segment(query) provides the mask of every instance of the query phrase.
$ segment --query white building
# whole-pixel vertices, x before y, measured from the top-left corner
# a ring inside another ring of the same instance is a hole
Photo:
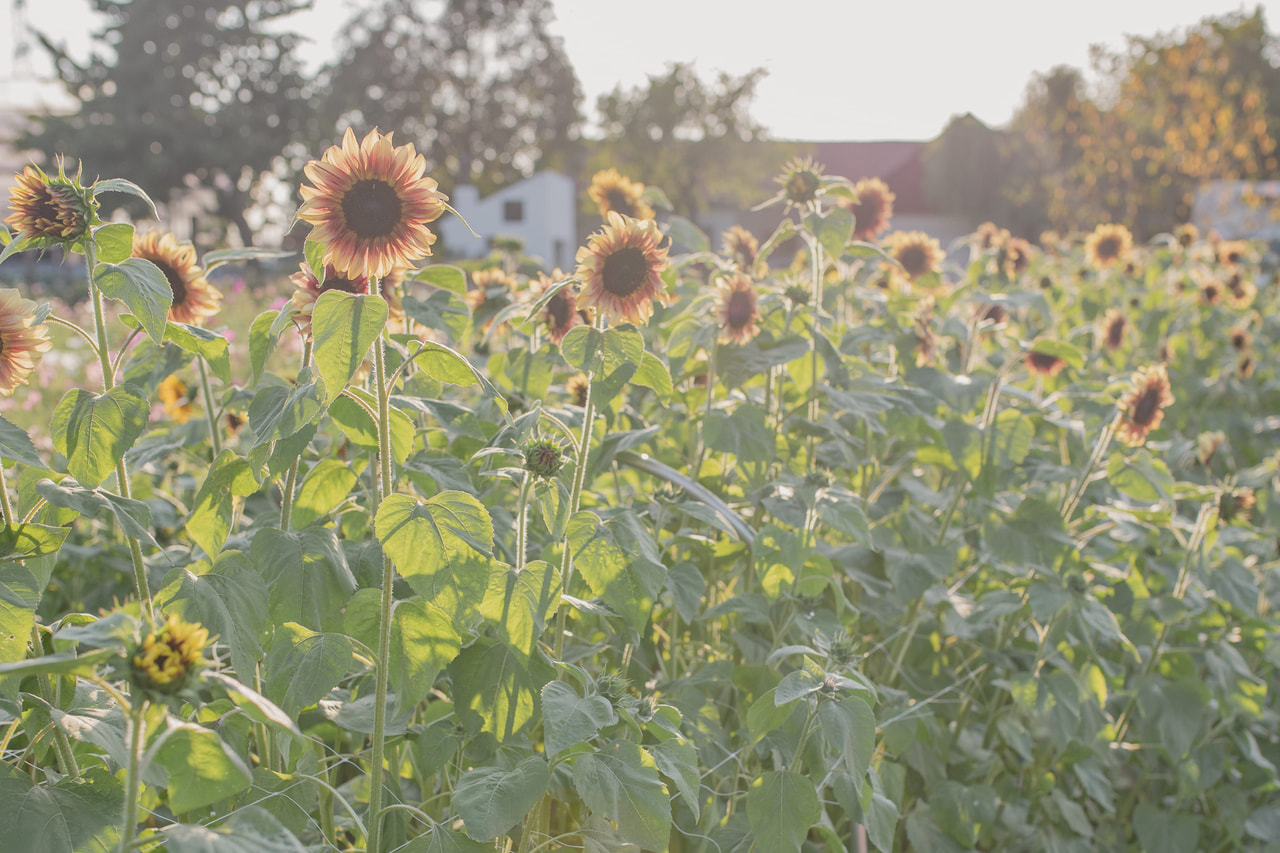
[[[1192,222],[1204,233],[1211,229],[1216,230],[1224,239],[1254,239],[1272,241],[1280,240],[1280,181],[1248,181],[1216,180],[1207,182],[1197,190],[1192,211]]]
[[[469,185],[457,187],[449,202],[480,237],[474,236],[458,217],[447,216],[439,222],[439,230],[448,253],[464,257],[480,257],[489,253],[491,240],[498,235],[523,239],[526,254],[541,260],[548,269],[558,267],[567,271],[573,262],[576,246],[575,200],[576,190],[574,180],[554,171],[542,171],[529,178],[503,188],[482,199],[476,189]]]

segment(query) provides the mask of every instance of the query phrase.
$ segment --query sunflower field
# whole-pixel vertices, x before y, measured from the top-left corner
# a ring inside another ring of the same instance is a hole
[[[98,218],[99,195],[147,193],[131,182],[25,169],[11,193],[0,263],[22,251],[58,250],[83,260],[86,299],[75,311],[0,289],[0,394],[49,394],[54,407],[8,406],[0,429],[0,849],[19,851],[530,853],[537,851],[1280,851],[1278,638],[1280,399],[1272,342],[1280,329],[1274,258],[1265,247],[1180,228],[1139,245],[1121,224],[1027,241],[988,223],[954,247],[892,226],[893,193],[878,179],[849,182],[804,159],[786,164],[776,184],[777,231],[706,235],[649,189],[609,169],[590,188],[602,219],[568,271],[541,269],[510,242],[468,269],[433,261],[434,222],[454,213],[413,146],[350,133],[307,167],[297,219],[311,231],[302,258],[256,249],[198,253],[172,236]],[[297,269],[253,315],[209,281],[216,268],[270,259]]]

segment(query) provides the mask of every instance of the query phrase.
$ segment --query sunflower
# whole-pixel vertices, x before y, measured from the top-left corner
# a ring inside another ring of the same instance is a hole
[[[203,652],[209,638],[208,630],[197,623],[187,623],[171,615],[164,625],[148,634],[129,657],[133,684],[144,690],[168,694],[180,690],[203,661]]]
[[[1225,488],[1221,493],[1218,505],[1220,525],[1230,524],[1234,521],[1239,520],[1247,525],[1256,504],[1256,497],[1253,489],[1245,487]]]
[[[578,309],[576,293],[573,285],[567,285],[556,292],[545,305],[542,316],[550,341],[557,346],[561,344],[566,334],[573,328],[590,322],[590,315],[586,312]],[[533,293],[535,301],[553,285],[566,277],[558,267],[550,276],[539,272],[539,278],[533,285]]]
[[[880,233],[886,230],[893,213],[893,206],[896,196],[889,188],[887,184],[878,178],[863,178],[852,187],[857,201],[840,202],[854,213],[855,221],[855,228],[852,239],[866,241],[876,239]]]
[[[42,354],[52,348],[46,325],[33,323],[36,303],[22,297],[16,289],[0,289],[0,395],[10,396],[19,385],[26,385]]]
[[[1117,224],[1100,224],[1087,237],[1085,243],[1085,254],[1090,264],[1098,269],[1127,261],[1133,243],[1132,235],[1125,226]]]
[[[1200,282],[1200,298],[1203,303],[1210,306],[1218,304],[1221,301],[1224,289],[1223,286],[1217,279],[1210,276],[1204,276]]]
[[[1235,309],[1242,310],[1249,307],[1253,303],[1257,293],[1257,289],[1253,281],[1245,277],[1239,269],[1233,269],[1225,284],[1226,291],[1225,296],[1228,305]]]
[[[350,127],[344,134],[341,146],[331,146],[320,159],[307,162],[304,172],[313,185],[300,187],[304,201],[296,216],[314,226],[310,239],[324,244],[323,264],[332,264],[339,272],[352,277],[384,277],[394,269],[430,255],[436,236],[425,226],[443,214],[447,197],[438,191],[436,181],[424,175],[425,161],[412,144],[393,146],[391,134],[381,135],[375,128],[359,143]]]
[[[1178,245],[1184,248],[1188,248],[1197,240],[1199,235],[1198,230],[1194,224],[1190,223],[1184,223],[1174,228],[1173,235]]]
[[[729,343],[746,344],[759,333],[758,322],[760,315],[755,287],[751,279],[741,272],[736,272],[717,285],[716,308],[721,327],[718,337],[719,343]]]
[[[731,260],[739,270],[750,273],[755,269],[759,248],[758,240],[749,230],[735,224],[722,234],[721,252]]]
[[[157,232],[140,235],[135,232],[132,257],[148,260],[161,271],[170,287],[173,299],[167,318],[180,323],[199,326],[219,311],[222,294],[206,280],[203,271],[197,264],[197,256],[194,248],[190,243],[179,244],[174,234]]]
[[[923,232],[915,231],[905,232],[900,231],[892,233],[885,238],[884,245],[891,257],[896,260],[907,277],[913,282],[926,274],[939,272],[944,254],[938,241]]]
[[[302,262],[299,266],[299,272],[292,274],[291,279],[295,286],[295,290],[291,298],[294,314],[292,318],[302,338],[309,338],[312,333],[312,315],[315,304],[321,294],[331,291],[338,291],[360,295],[364,295],[370,292],[369,278],[362,276],[349,277],[337,271],[333,265],[326,265],[324,269],[324,282],[319,281],[310,266]]]
[[[97,207],[91,189],[81,186],[79,172],[75,177],[67,178],[60,161],[57,176],[50,176],[34,165],[25,167],[22,173],[15,177],[15,184],[10,190],[10,205],[12,212],[4,222],[32,240],[35,247],[72,243],[87,235],[95,219]]]
[[[1242,263],[1248,259],[1249,251],[1249,245],[1246,241],[1238,240],[1224,240],[1216,243],[1216,252],[1219,263],[1234,266]]]
[[[1240,357],[1237,367],[1237,373],[1240,378],[1246,379],[1252,377],[1256,367],[1256,363],[1252,355],[1246,352]]]
[[[1056,376],[1066,365],[1065,360],[1050,353],[1033,351],[1028,353],[1026,360],[1030,372],[1035,375],[1047,377]]]
[[[646,185],[631,180],[620,174],[614,167],[595,173],[588,191],[589,196],[596,204],[603,219],[607,219],[609,211],[613,211],[634,219],[649,220],[655,218],[655,210],[642,200]]]
[[[1122,413],[1118,436],[1124,444],[1135,447],[1143,445],[1149,433],[1161,424],[1164,414],[1163,409],[1174,402],[1166,369],[1163,365],[1140,368],[1133,376],[1131,390],[1121,400],[1119,405]]]
[[[1101,336],[1106,349],[1114,351],[1123,346],[1128,328],[1128,320],[1124,313],[1117,308],[1107,309],[1099,324]]]
[[[579,407],[585,407],[589,384],[589,380],[585,373],[578,373],[568,379],[566,383],[566,392],[573,397],[575,405]]]
[[[656,299],[665,303],[670,301],[661,274],[667,267],[668,249],[659,247],[660,234],[654,221],[626,218],[615,212],[610,212],[603,229],[590,237],[586,246],[579,249],[576,258],[578,265],[576,276],[584,282],[578,301],[580,307],[597,309],[613,320],[623,320],[642,325],[652,316],[652,303]]]
[[[1063,242],[1061,234],[1055,230],[1046,230],[1041,233],[1039,239],[1039,243],[1042,249],[1051,254],[1057,254],[1061,248]]]
[[[783,173],[775,179],[782,187],[782,196],[789,206],[805,207],[814,202],[823,183],[823,166],[815,163],[810,156],[793,158],[784,165]]]
[[[991,221],[987,221],[978,226],[973,235],[974,244],[981,250],[988,250],[1001,247],[1011,236],[1006,229],[1001,228]]]
[[[1027,240],[1020,238],[1009,238],[999,249],[999,263],[1002,269],[1011,277],[1015,276],[1023,272],[1030,266],[1032,251],[1032,246]]]
[[[1229,342],[1234,349],[1240,352],[1247,351],[1251,347],[1253,338],[1248,329],[1240,326],[1234,326],[1228,332]]]
[[[162,381],[158,389],[158,396],[163,404],[165,413],[171,416],[176,423],[181,424],[188,423],[194,412],[194,405],[190,395],[188,386],[175,375],[171,374]]]

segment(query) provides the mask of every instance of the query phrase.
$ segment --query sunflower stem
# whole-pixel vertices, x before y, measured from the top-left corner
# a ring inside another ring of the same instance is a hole
[[[78,782],[81,777],[68,737],[61,727],[55,724],[53,728],[55,747],[62,772]],[[52,707],[56,705],[57,700],[55,687],[50,677],[46,674],[40,674],[37,678],[38,691],[42,699]],[[43,656],[44,649],[39,627],[33,623],[31,630],[31,637],[33,658]]]
[[[0,461],[0,507],[3,511],[3,520],[6,525],[13,525],[15,520],[13,510],[8,493],[7,484],[3,463]]]
[[[813,282],[812,313],[813,320],[811,334],[810,351],[811,373],[810,380],[808,418],[811,423],[816,423],[819,410],[819,400],[817,392],[818,378],[818,342],[820,314],[822,310],[823,288],[823,271],[825,264],[822,252],[822,245],[815,235],[809,234],[808,239],[813,260],[812,268]],[[810,435],[806,443],[807,449],[807,471],[813,472],[816,462],[816,436]]]
[[[214,409],[208,373],[203,357],[197,356],[197,363],[205,409],[209,427],[213,456],[215,461],[221,451],[221,441],[217,421],[217,413]]]
[[[527,526],[528,504],[532,480],[532,474],[526,471],[519,496],[516,520],[516,537],[515,572],[520,572],[526,563],[527,539]]]
[[[102,294],[93,279],[93,272],[96,265],[96,250],[92,240],[86,240],[84,250],[90,296],[94,314],[97,343],[97,353],[102,371],[104,392],[109,392],[115,385],[113,364],[110,357],[109,344],[106,328]],[[151,622],[155,622],[155,614],[140,543],[136,538],[125,534],[130,552],[136,589],[144,618]],[[126,500],[132,500],[131,487],[125,462],[122,456],[116,466],[119,495]]]
[[[89,345],[96,356],[98,352],[98,346],[94,337],[86,330],[74,322],[65,319],[51,314],[43,322],[61,326],[74,332],[83,338]]]
[[[282,498],[280,528],[284,531],[289,532],[291,525],[291,515],[297,476],[300,464],[301,455],[293,460],[287,473],[285,483],[282,489]],[[302,363],[300,371],[310,365],[313,343],[310,337],[304,339],[302,357]]]
[[[709,348],[707,377],[706,384],[706,400],[704,417],[697,427],[697,450],[693,467],[690,473],[695,481],[700,478],[700,473],[706,450],[704,434],[705,425],[712,412],[715,385],[716,381],[716,360],[718,345],[718,337],[714,337]]]
[[[120,853],[127,853],[133,846],[137,828],[139,799],[141,776],[140,769],[141,755],[145,731],[145,719],[148,703],[144,698],[134,703],[129,716],[129,747],[128,764],[126,770],[122,825],[119,848]]]
[[[381,835],[386,716],[386,705],[389,683],[391,628],[393,601],[394,565],[384,548],[379,629],[378,662],[376,670],[374,717],[373,724],[369,804],[368,853],[379,853]],[[382,502],[391,496],[393,487],[389,403],[390,389],[387,382],[385,358],[385,336],[380,335],[374,346],[374,378],[377,389],[380,492]],[[380,295],[380,281],[375,277],[370,277],[370,291],[376,295]]]
[[[1109,447],[1122,418],[1122,412],[1117,412],[1115,416],[1100,433],[1080,478],[1072,483],[1064,500],[1061,509],[1064,525],[1069,525],[1072,517],[1081,500],[1095,469]]]

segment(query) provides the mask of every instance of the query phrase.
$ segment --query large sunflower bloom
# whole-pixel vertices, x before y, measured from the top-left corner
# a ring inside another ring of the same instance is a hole
[[[741,272],[736,272],[717,286],[717,297],[716,306],[721,328],[718,337],[720,343],[736,343],[740,345],[747,343],[759,333],[758,319],[760,315],[755,287],[751,279]]]
[[[11,395],[19,385],[26,385],[39,360],[41,354],[50,350],[52,346],[45,324],[33,325],[33,316],[37,306],[35,302],[22,297],[16,289],[0,289],[0,395]]]
[[[944,253],[938,241],[923,232],[915,231],[903,232],[899,231],[891,234],[885,239],[884,244],[891,257],[901,265],[902,270],[912,282],[931,272],[940,272]]]
[[[331,146],[320,159],[308,162],[303,171],[315,186],[300,187],[304,200],[297,217],[314,225],[310,239],[325,244],[323,262],[350,276],[386,276],[394,269],[430,255],[436,236],[426,226],[444,213],[446,196],[437,191],[436,181],[424,175],[425,161],[412,144],[392,146],[392,134],[381,135],[375,128],[358,144],[351,128],[346,129],[341,146]]]
[[[1097,268],[1102,268],[1126,261],[1132,249],[1133,241],[1132,235],[1125,226],[1117,224],[1100,224],[1087,237],[1085,243],[1085,254],[1090,264]]]
[[[173,299],[168,315],[169,320],[190,325],[200,325],[218,312],[222,298],[221,292],[209,284],[197,262],[196,252],[192,244],[179,244],[174,234],[156,232],[140,235],[134,232],[133,257],[148,260],[160,269],[170,287]]]
[[[646,185],[633,181],[622,175],[614,167],[595,173],[588,191],[589,196],[596,204],[602,218],[607,218],[608,212],[613,211],[632,218],[644,220],[653,219],[655,215],[653,208],[642,200]]]
[[[858,181],[853,188],[856,200],[841,203],[854,214],[855,220],[853,239],[862,241],[873,240],[882,232],[888,228],[893,212],[893,206],[896,196],[880,178],[865,178]]]
[[[333,265],[325,265],[323,282],[319,281],[308,263],[300,263],[298,272],[289,277],[296,287],[291,299],[294,312],[292,319],[304,339],[312,336],[312,319],[315,304],[321,294],[334,290],[359,295],[364,295],[370,293],[370,283],[368,278],[363,276],[350,277],[337,271]]]
[[[60,163],[57,177],[48,175],[35,166],[28,166],[15,178],[16,182],[10,190],[10,205],[12,212],[5,220],[6,224],[35,241],[35,246],[46,246],[59,243],[71,243],[87,234],[93,222],[96,206],[90,190],[80,185],[79,176],[67,178]]]
[[[579,249],[576,256],[578,267],[575,275],[584,283],[577,303],[584,308],[594,308],[615,320],[630,321],[642,326],[653,314],[654,299],[667,303],[670,299],[661,276],[668,264],[668,250],[659,246],[661,236],[654,221],[625,218],[615,212],[610,212],[603,229],[590,237],[586,246]]]
[[[1116,435],[1127,445],[1135,447],[1144,444],[1149,433],[1161,424],[1164,414],[1163,409],[1174,402],[1166,369],[1163,364],[1139,369],[1133,377],[1131,390],[1121,400],[1119,405],[1122,413],[1121,422]]]

